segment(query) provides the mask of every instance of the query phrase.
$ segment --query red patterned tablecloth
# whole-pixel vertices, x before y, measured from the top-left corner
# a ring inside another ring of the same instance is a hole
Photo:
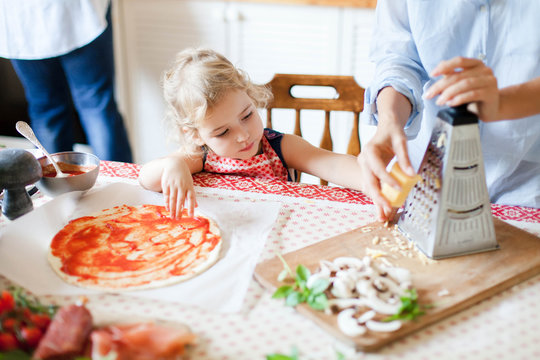
[[[224,176],[206,173],[195,174],[194,181],[195,185],[214,188],[244,191],[255,193],[268,194],[279,194],[285,196],[316,200],[325,200],[355,204],[369,205],[372,204],[371,200],[364,194],[358,191],[336,187],[323,186],[290,182],[272,181],[264,181],[253,178],[233,176]],[[523,207],[492,204],[492,213],[499,218],[503,220],[525,221],[528,222],[540,223],[540,213],[539,209]],[[114,162],[101,161],[101,174],[105,176],[118,177],[133,179],[137,179],[140,169],[140,165]]]

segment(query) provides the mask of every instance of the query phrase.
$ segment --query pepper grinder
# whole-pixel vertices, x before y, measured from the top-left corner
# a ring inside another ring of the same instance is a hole
[[[21,149],[5,149],[0,152],[0,188],[4,190],[4,196],[2,206],[2,212],[8,219],[13,220],[25,214],[33,209],[33,205],[32,200],[26,190],[26,186],[37,182],[42,176],[42,169],[36,158],[28,151]]]

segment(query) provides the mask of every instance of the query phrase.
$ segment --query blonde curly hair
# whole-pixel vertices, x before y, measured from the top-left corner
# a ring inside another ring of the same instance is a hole
[[[172,67],[165,72],[162,79],[162,84],[166,105],[165,122],[168,138],[180,144],[182,151],[189,155],[201,154],[201,148],[194,143],[194,137],[197,133],[197,129],[206,116],[207,112],[220,101],[228,90],[244,90],[253,101],[257,108],[264,108],[272,98],[271,90],[265,86],[252,83],[247,74],[233,65],[227,58],[211,49],[203,49],[187,48],[177,54]]]

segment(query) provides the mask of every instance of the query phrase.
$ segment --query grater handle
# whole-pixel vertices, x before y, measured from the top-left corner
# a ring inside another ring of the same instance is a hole
[[[450,107],[444,108],[439,111],[437,115],[439,118],[453,126],[476,124],[478,123],[478,119],[477,115],[472,112],[468,110],[468,103],[454,107]]]

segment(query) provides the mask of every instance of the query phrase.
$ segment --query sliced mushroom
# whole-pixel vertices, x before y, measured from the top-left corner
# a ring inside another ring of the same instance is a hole
[[[339,308],[340,309],[344,309],[357,306],[367,306],[365,299],[353,298],[343,298],[341,299],[337,298],[335,299],[330,299],[328,300],[329,308],[333,306],[335,306]]]
[[[411,288],[411,274],[408,269],[394,267],[389,261],[378,261],[369,256],[365,256],[361,259],[352,257],[338,257],[332,262],[324,260],[320,262],[320,271],[312,275],[308,281],[308,287],[312,286],[317,279],[328,279],[330,284],[330,293],[337,298],[328,299],[329,305],[325,312],[329,314],[338,312],[338,325],[342,332],[349,336],[357,336],[363,334],[368,330],[379,332],[389,332],[398,330],[401,326],[401,321],[382,322],[373,320],[378,314],[389,315],[395,315],[401,306],[401,297],[406,289]],[[356,315],[359,308],[370,308],[357,318]]]
[[[330,285],[330,279],[329,274],[319,272],[311,275],[308,279],[306,285],[309,289],[311,289],[313,285],[317,280],[321,279],[328,280],[328,285]]]
[[[348,282],[345,281],[339,278],[334,278],[332,282],[332,284],[331,293],[338,298],[351,298],[353,295],[352,289],[349,286]]]
[[[366,268],[370,268],[371,267],[372,259],[371,257],[367,256],[365,256],[362,260],[363,263]]]
[[[389,288],[387,284],[382,277],[379,277],[375,279],[374,280],[372,283],[374,288],[380,292],[387,292]]]
[[[338,271],[335,275],[335,278],[340,280],[343,281],[350,290],[354,289],[356,280],[356,277],[357,271],[353,269],[349,269],[347,270],[342,270]]]
[[[371,297],[365,299],[365,304],[378,313],[388,315],[392,315],[397,313],[398,312],[401,305],[400,303],[392,304],[383,301],[377,297]]]
[[[372,284],[370,280],[362,279],[356,283],[356,291],[361,295],[367,297],[372,297],[377,296],[376,291],[371,284]]]
[[[333,263],[337,266],[341,268],[348,267],[353,267],[358,269],[362,268],[364,264],[363,263],[361,259],[353,257],[339,257],[335,259],[334,259]]]
[[[371,260],[368,262],[370,263],[369,267],[376,273],[379,275],[386,276],[387,272],[385,268],[381,267],[374,262],[376,261],[372,261],[370,257],[365,257]]]
[[[366,332],[366,328],[358,323],[358,320],[354,317],[355,313],[355,309],[347,309],[340,312],[337,317],[337,322],[338,326],[343,333],[349,336],[353,337],[361,335]]]
[[[409,270],[404,268],[394,267],[385,267],[385,269],[389,276],[395,280],[398,284],[406,283],[410,284],[411,282],[411,275]]]
[[[359,317],[358,317],[357,321],[361,324],[365,323],[370,320],[374,318],[376,314],[376,312],[372,310],[370,310],[365,312]]]
[[[401,328],[401,321],[397,320],[386,322],[382,322],[371,320],[370,320],[365,323],[365,325],[369,330],[379,332],[392,332],[397,330]]]
[[[378,282],[390,292],[399,296],[402,296],[404,292],[404,289],[397,283],[391,279],[390,279],[386,277],[381,277],[377,279]]]
[[[321,260],[319,264],[320,264],[320,271],[322,272],[326,272],[326,270],[329,274],[332,272],[338,271],[339,269],[333,262],[326,260]]]

